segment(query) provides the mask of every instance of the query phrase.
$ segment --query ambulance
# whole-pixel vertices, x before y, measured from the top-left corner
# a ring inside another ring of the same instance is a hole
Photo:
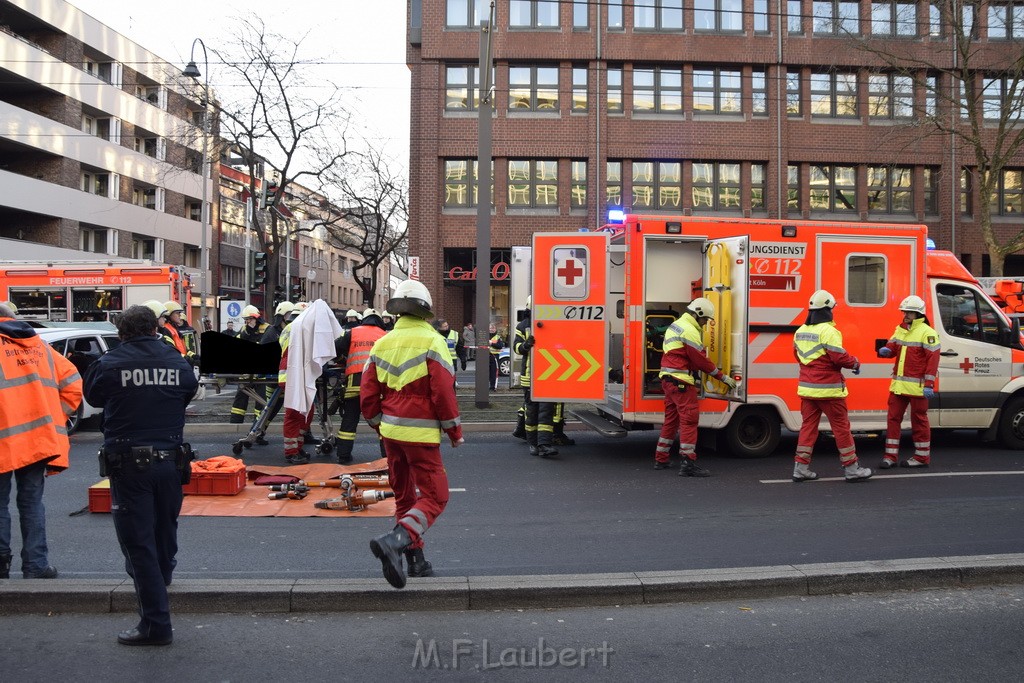
[[[111,315],[148,300],[178,301],[187,312],[191,298],[191,280],[181,267],[157,264],[144,260],[132,261],[53,261],[42,263],[31,263],[20,261],[0,261],[0,301],[10,301],[17,306],[19,319],[56,323],[109,321]]]
[[[663,332],[698,295],[713,301],[718,315],[705,329],[705,349],[716,365],[739,382],[735,391],[709,377],[701,377],[701,428],[715,432],[719,450],[746,457],[766,456],[775,450],[783,428],[798,432],[801,421],[793,333],[804,322],[811,293],[821,288],[832,292],[838,301],[834,314],[847,350],[862,362],[861,375],[848,377],[850,420],[855,431],[880,432],[886,429],[886,406],[893,361],[875,355],[903,318],[897,304],[912,293],[926,300],[928,319],[939,335],[942,359],[930,414],[933,429],[972,429],[1010,449],[1024,449],[1024,348],[1019,321],[1009,319],[951,252],[931,250],[925,225],[626,215],[622,223],[593,232],[535,233],[530,247],[512,248],[512,305],[532,294],[531,313],[536,345],[531,352],[534,399],[592,406],[574,412],[584,423],[608,436],[624,436],[632,429],[654,429],[663,421],[664,405],[659,376]]]

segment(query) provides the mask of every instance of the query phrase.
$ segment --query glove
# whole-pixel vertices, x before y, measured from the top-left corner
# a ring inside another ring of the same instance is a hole
[[[465,443],[465,439],[461,437],[458,439],[452,439],[450,438],[452,448],[456,448],[461,445]]]
[[[935,390],[931,387],[925,387],[923,390],[923,395],[926,399],[931,400],[935,395]]]
[[[893,350],[887,347],[883,347],[878,350],[877,355],[882,358],[889,358],[893,356]]]
[[[528,351],[534,347],[535,343],[535,338],[531,335],[522,345],[523,351]]]
[[[719,380],[723,383],[728,386],[730,391],[736,389],[738,384],[736,380],[729,376],[723,373]]]
[[[858,360],[857,362],[856,360],[854,367],[852,369],[852,374],[856,375],[860,375],[861,371],[861,365]]]

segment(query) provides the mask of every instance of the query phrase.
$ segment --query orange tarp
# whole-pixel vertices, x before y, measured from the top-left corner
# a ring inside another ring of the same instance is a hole
[[[312,516],[335,517],[387,517],[395,515],[395,502],[393,498],[369,506],[363,511],[328,510],[315,508],[313,504],[318,501],[338,497],[342,489],[313,487],[305,498],[298,500],[287,499],[269,500],[270,487],[253,485],[252,480],[263,475],[282,475],[293,476],[305,481],[325,481],[346,474],[387,472],[386,458],[373,461],[348,466],[318,463],[284,467],[254,466],[248,468],[247,476],[249,480],[246,487],[238,494],[231,496],[185,496],[180,515],[198,516],[307,517]]]

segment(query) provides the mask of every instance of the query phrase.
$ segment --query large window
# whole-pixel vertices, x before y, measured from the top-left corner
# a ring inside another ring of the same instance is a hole
[[[624,30],[624,23],[623,0],[607,0],[606,4],[608,13],[608,26],[609,30]]]
[[[923,168],[923,189],[924,209],[925,215],[938,215],[938,193],[939,189],[938,185],[941,175],[938,168],[930,167]]]
[[[694,27],[695,31],[718,32],[743,32],[743,0],[694,0]]]
[[[109,229],[87,228],[80,228],[80,250],[86,252],[104,254],[116,254],[116,239],[113,239],[112,233],[117,232]]]
[[[894,119],[911,118],[913,114],[913,81],[911,77],[891,74],[873,74],[868,76],[868,101],[869,117],[876,119]]]
[[[558,92],[558,67],[525,66],[509,66],[509,102],[508,106],[510,111],[540,111],[555,112],[559,111]]]
[[[856,193],[856,168],[848,166],[811,165],[810,169],[809,188],[810,207],[812,211],[835,213],[855,212],[857,208]]]
[[[857,117],[857,81],[856,74],[850,73],[812,73],[811,78],[811,116],[830,117]]]
[[[1013,77],[998,77],[994,78],[984,78],[982,82],[982,106],[984,120],[999,120],[1006,112],[1012,121],[1020,116],[1018,109],[1022,85],[1019,81],[1015,83]],[[1012,97],[1016,92],[1016,98]]]
[[[943,327],[948,333],[954,336],[997,344],[1005,343],[1007,327],[1002,316],[997,313],[990,301],[981,297],[979,292],[965,286],[950,284],[938,284],[936,288],[936,298],[940,320]]]
[[[524,28],[557,28],[559,24],[559,0],[510,0],[509,7],[509,27]]]
[[[678,113],[682,111],[682,71],[678,69],[665,69],[659,68],[636,68],[633,72],[633,111],[641,113]]]
[[[868,166],[867,174],[868,211],[873,213],[894,214],[910,214],[913,209],[912,181],[913,169],[909,167],[875,166]]]
[[[451,27],[475,27],[480,23],[488,20],[489,3],[484,0],[447,0],[446,9],[446,26]]]
[[[84,170],[81,174],[80,186],[83,191],[98,195],[105,197],[111,197],[110,173],[98,173]]]
[[[737,211],[741,210],[740,193],[740,163],[694,162],[692,166],[692,207],[694,211],[708,210],[715,211]]]
[[[768,0],[753,0],[753,25],[755,33],[766,33],[769,31],[768,22],[769,18],[768,7]]]
[[[585,112],[588,108],[588,71],[586,66],[574,66],[572,69],[572,112]]]
[[[508,160],[508,208],[558,208],[558,196],[557,160]]]
[[[786,105],[787,115],[797,117],[802,116],[801,83],[800,72],[787,72],[786,77]]]
[[[877,306],[885,303],[887,275],[887,259],[882,255],[859,254],[852,254],[847,257],[846,267],[847,295],[850,304],[868,305]]]
[[[607,79],[607,108],[609,113],[623,113],[623,77],[621,68],[608,68],[606,75]]]
[[[760,70],[753,70],[751,76],[752,92],[752,113],[756,115],[762,115],[767,114],[767,82],[765,72]]]
[[[479,67],[461,66],[446,66],[446,92],[445,109],[450,111],[467,110],[476,110],[479,103]]]
[[[900,36],[917,36],[916,9],[916,4],[904,2],[894,2],[890,0],[871,2],[871,33],[875,35]]]
[[[573,29],[585,29],[589,27],[589,4],[588,0],[573,0]]]
[[[1024,39],[1024,5],[1017,3],[1007,3],[1003,4],[989,3],[988,8],[988,38],[993,39],[1014,39],[1019,40]]]
[[[803,16],[801,0],[787,0],[787,30],[790,35],[800,35],[803,33],[802,22]]]
[[[813,32],[817,35],[833,35],[842,36],[859,34],[859,3],[840,0],[814,0],[813,5]]]
[[[574,209],[581,208],[585,208],[587,204],[587,161],[572,160],[571,165],[570,207]]]
[[[721,114],[726,113],[740,113],[742,109],[742,100],[741,75],[739,71],[730,71],[719,69],[693,69],[693,112],[701,112]]]
[[[449,159],[444,161],[444,208],[466,208],[478,206],[478,162],[474,159]],[[493,207],[493,162],[492,165],[492,184],[491,203]]]
[[[661,162],[639,161],[633,163],[632,191],[633,195],[633,209],[648,209],[681,210],[682,196],[682,162]]]
[[[634,0],[634,29],[660,30],[681,30],[683,26],[683,0]]]
[[[990,196],[990,209],[991,215],[1021,217],[1022,213],[1022,176],[1023,172],[1019,169],[1008,169],[1001,172],[997,183]]]
[[[755,163],[750,165],[750,208],[755,211],[764,209],[766,198],[766,168],[765,164]]]
[[[606,189],[605,193],[606,203],[608,207],[623,207],[622,186],[622,161],[608,161],[606,167]]]

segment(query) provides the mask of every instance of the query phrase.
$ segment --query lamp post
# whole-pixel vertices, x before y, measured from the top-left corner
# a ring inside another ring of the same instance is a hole
[[[202,40],[197,38],[193,41],[190,57],[190,61],[182,72],[184,76],[194,79],[204,77],[204,92],[202,130],[203,134],[202,171],[201,228],[200,257],[200,294],[201,298],[200,315],[201,331],[205,329],[208,321],[207,312],[207,300],[208,296],[207,281],[207,276],[209,268],[209,253],[207,232],[209,223],[207,216],[207,184],[209,180],[209,112],[210,108],[209,93],[209,71],[207,50]],[[202,47],[204,58],[204,72],[201,74],[195,62],[195,48],[197,43]]]

